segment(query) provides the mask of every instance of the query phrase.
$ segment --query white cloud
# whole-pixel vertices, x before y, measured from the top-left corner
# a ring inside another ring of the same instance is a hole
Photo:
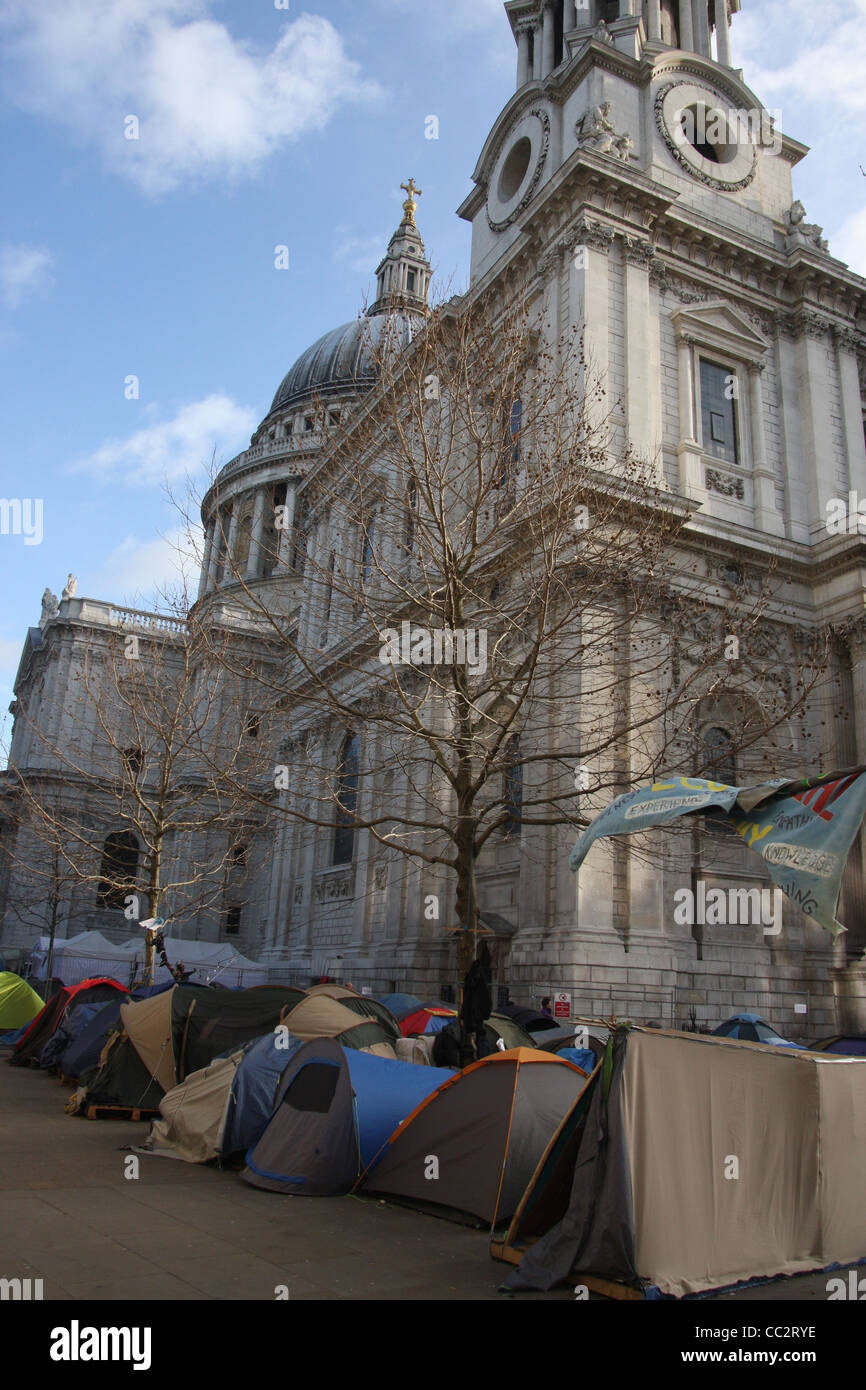
[[[86,579],[86,590],[98,598],[108,593],[127,606],[148,608],[158,603],[163,595],[186,584],[191,601],[195,599],[199,574],[202,538],[199,530],[192,538],[185,530],[180,529],[143,540],[131,534],[126,536],[109,553],[100,567]]]
[[[181,407],[172,419],[147,425],[125,439],[109,440],[88,457],[77,462],[74,469],[103,477],[120,474],[128,484],[149,486],[207,472],[214,454],[217,465],[228,460],[233,453],[245,445],[257,421],[253,411],[239,405],[228,397],[216,394]]]
[[[863,28],[866,17],[866,0],[822,0],[817,6],[813,0],[770,0],[736,16],[733,38],[735,63],[744,67],[747,84],[767,102],[781,102],[788,128],[798,103],[819,104],[825,113],[831,110],[854,113],[866,111],[866,85],[863,81]]]
[[[279,36],[270,52],[232,35],[224,24],[210,18],[211,0],[64,0],[64,4],[7,0],[0,21],[7,28],[8,88],[19,105],[67,125],[83,143],[99,147],[110,167],[131,177],[149,194],[162,194],[187,179],[217,174],[250,175],[280,146],[324,127],[340,105],[377,98],[381,89],[360,77],[359,65],[347,57],[340,34],[327,19],[304,13],[286,25],[277,19]],[[139,119],[139,139],[125,138],[124,119],[132,114]]]
[[[852,271],[866,277],[866,206],[846,218],[832,238],[830,248],[835,257],[847,263]]]
[[[334,252],[335,261],[345,264],[355,272],[372,274],[384,256],[392,233],[387,232],[365,237],[354,235],[344,227],[338,227],[336,230],[341,239]]]
[[[8,307],[17,307],[27,296],[46,288],[51,282],[54,256],[45,249],[21,244],[17,245],[7,244],[0,247],[0,294]]]

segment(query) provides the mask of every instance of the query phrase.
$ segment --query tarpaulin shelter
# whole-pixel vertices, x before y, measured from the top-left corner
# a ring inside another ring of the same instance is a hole
[[[196,940],[173,936],[170,932],[165,937],[165,949],[172,968],[182,964],[186,970],[193,971],[193,983],[207,985],[215,982],[231,989],[247,989],[267,984],[268,967],[243,956],[228,942]],[[145,945],[143,932],[124,945],[124,953],[132,976],[140,978],[144,970]],[[154,963],[154,983],[174,983],[174,978],[156,956]]]
[[[325,994],[315,994],[302,999],[285,1018],[286,1025],[292,1035],[307,1041],[325,1037],[335,1038],[341,1044],[359,1050],[371,1051],[380,1056],[397,1060],[390,1034],[376,1018],[361,1022],[358,1014],[348,1007],[343,999],[336,1000]]]
[[[44,1000],[19,976],[10,972],[1,972],[0,977],[0,1035],[18,1029],[23,1025],[30,1023],[44,1007]]]
[[[587,1081],[584,1073],[569,1062],[531,1048],[494,1053],[450,1077],[404,1120],[360,1184],[361,1190],[392,1196],[416,1205],[435,1204],[443,1215],[463,1213],[493,1225],[512,1216],[545,1147]]]
[[[866,1133],[866,1061],[708,1036],[635,1028],[616,1031],[607,1055],[565,1117],[534,1174],[503,1243],[492,1247],[493,1254],[520,1265],[505,1282],[511,1289],[547,1289],[573,1276],[615,1281],[647,1293],[680,1296],[731,1286],[743,1280],[793,1274],[866,1258],[866,1205],[862,1202]]]
[[[388,1136],[425,1096],[450,1077],[450,1073],[371,1056],[339,1045],[332,1039],[320,1038],[303,1046],[292,1059],[281,1080],[271,1120],[257,1144],[247,1153],[247,1166],[241,1176],[252,1185],[277,1192],[311,1196],[344,1194],[351,1190],[364,1168],[376,1158]]]
[[[76,984],[89,977],[100,976],[112,978],[125,987],[130,983],[131,962],[124,946],[112,942],[97,930],[88,930],[69,938],[55,938],[52,969],[53,975],[67,984]],[[32,978],[44,980],[50,948],[50,937],[43,935],[38,938],[29,958],[30,974]]]
[[[33,1020],[25,1034],[21,1037],[9,1062],[13,1065],[37,1064],[42,1049],[69,1012],[84,1004],[109,1000],[117,994],[125,995],[125,991],[115,980],[105,977],[88,979],[74,985],[65,986],[52,996]]]

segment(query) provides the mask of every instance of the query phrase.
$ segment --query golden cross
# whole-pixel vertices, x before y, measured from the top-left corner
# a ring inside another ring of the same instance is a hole
[[[414,215],[417,204],[415,200],[415,195],[422,196],[422,190],[416,186],[414,178],[410,178],[408,182],[400,185],[401,189],[407,192],[407,199],[403,206],[404,210],[409,221],[414,222]]]

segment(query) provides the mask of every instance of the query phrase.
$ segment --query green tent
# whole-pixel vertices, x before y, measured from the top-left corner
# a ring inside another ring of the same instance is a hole
[[[16,1030],[32,1021],[44,1006],[44,1000],[19,976],[10,972],[0,972],[0,1034]]]

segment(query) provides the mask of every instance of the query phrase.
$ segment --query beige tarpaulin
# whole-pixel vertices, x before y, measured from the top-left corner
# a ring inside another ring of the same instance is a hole
[[[166,1092],[172,1089],[177,1082],[171,1032],[172,988],[152,997],[134,1003],[122,1005],[120,1012],[123,1025],[144,1065]]]
[[[683,1295],[764,1275],[791,1274],[860,1258],[866,1251],[866,1204],[863,1199],[866,1155],[866,1062],[731,1040],[635,1031],[629,1037],[623,1080],[623,1116],[633,1198],[637,1273],[668,1294]]]
[[[242,1048],[228,1058],[216,1059],[206,1067],[190,1074],[183,1082],[165,1094],[160,1103],[161,1119],[154,1122],[145,1147],[155,1154],[177,1158],[191,1163],[202,1163],[217,1156],[220,1152],[231,1088],[236,1070],[245,1054]]]
[[[624,1027],[611,1036],[611,1056],[595,1072],[536,1169],[504,1242],[493,1245],[493,1254],[520,1265],[504,1282],[508,1289],[546,1289],[580,1273],[680,1297],[754,1280],[853,1263],[866,1257],[866,1204],[863,1199],[866,1162],[866,1060],[708,1036]]]

